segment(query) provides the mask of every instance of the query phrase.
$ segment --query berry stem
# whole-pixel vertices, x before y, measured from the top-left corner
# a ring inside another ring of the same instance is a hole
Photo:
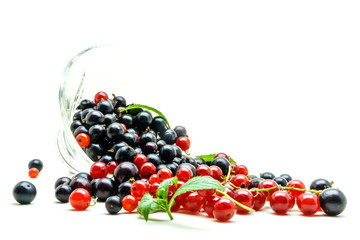
[[[215,191],[222,194],[227,198],[228,198],[232,201],[237,205],[240,207],[245,209],[251,212],[252,212],[256,211],[254,210],[253,209],[246,206],[240,203],[228,195],[227,193],[220,190],[215,189],[217,190]]]
[[[292,190],[304,192],[309,192],[313,193],[318,194],[322,192],[322,190],[315,190],[313,189],[309,190],[298,188],[293,187],[295,186],[289,187],[275,186],[270,188],[256,189],[250,189],[250,192],[259,192],[264,191],[268,192],[272,190],[278,189],[283,190]],[[236,185],[231,184],[231,186],[238,189],[239,187],[234,186]]]

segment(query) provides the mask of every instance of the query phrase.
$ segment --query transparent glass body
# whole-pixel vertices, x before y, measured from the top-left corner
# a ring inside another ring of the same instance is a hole
[[[85,98],[90,99],[99,91],[106,91],[110,96],[119,84],[123,88],[128,88],[131,81],[127,58],[121,52],[121,48],[117,46],[95,46],[84,50],[72,58],[65,68],[59,91],[59,105],[62,121],[62,125],[57,136],[57,147],[60,158],[69,168],[73,172],[88,172],[92,163],[93,163],[77,143],[70,129],[74,113],[79,110],[75,109],[79,104],[81,100]]]

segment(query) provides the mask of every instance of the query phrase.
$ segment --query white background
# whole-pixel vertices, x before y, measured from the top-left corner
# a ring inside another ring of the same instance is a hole
[[[358,213],[358,183],[359,140],[360,18],[358,1],[115,1],[62,1],[58,3],[47,1],[2,1],[0,7],[1,139],[1,181],[2,185],[0,210],[2,222],[0,226],[2,236],[25,237],[29,239],[90,237],[121,238],[128,236],[154,238],[189,237],[197,235],[211,237],[302,238],[309,234],[311,238],[328,237],[332,239],[356,231],[352,224]],[[237,215],[228,223],[222,224],[204,216],[174,214],[174,221],[168,221],[166,215],[157,214],[147,223],[136,214],[107,215],[102,202],[82,213],[73,211],[69,205],[56,203],[53,186],[56,178],[70,174],[58,157],[55,146],[55,138],[60,125],[57,97],[63,70],[70,59],[80,51],[93,45],[114,43],[120,45],[137,61],[138,67],[133,89],[122,89],[121,85],[113,87],[115,92],[126,97],[128,91],[136,91],[136,87],[149,88],[148,94],[138,96],[141,100],[161,110],[173,125],[185,125],[191,137],[193,155],[226,152],[238,162],[247,166],[252,175],[270,171],[276,174],[287,173],[309,185],[313,179],[323,177],[333,181],[347,195],[348,205],[342,216],[334,218],[322,216],[305,217],[295,210],[287,216],[275,216],[269,209],[244,216]],[[18,206],[12,196],[12,187],[20,180],[29,180],[36,185],[39,194],[30,206]],[[44,161],[44,169],[37,179],[30,180],[27,174],[27,164],[34,157]]]

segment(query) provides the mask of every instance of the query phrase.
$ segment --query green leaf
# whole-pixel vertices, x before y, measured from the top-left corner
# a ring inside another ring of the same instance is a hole
[[[152,107],[146,105],[138,104],[133,104],[123,109],[120,109],[119,112],[122,112],[127,110],[139,108],[143,108],[154,112],[158,115],[163,118],[168,126],[169,129],[170,127],[170,125],[168,121],[164,115],[165,114],[163,114],[158,110]]]
[[[181,194],[191,191],[206,189],[217,189],[222,191],[226,191],[224,187],[219,181],[214,179],[210,177],[206,177],[198,176],[193,178],[192,178],[182,185],[174,194],[169,203],[169,206],[170,210],[174,203],[176,197],[180,195]]]
[[[173,178],[166,179],[162,182],[160,184],[157,190],[157,194],[156,192],[157,198],[166,200],[166,204],[167,203],[168,189],[169,191],[170,183],[173,182],[174,182],[175,185],[177,185],[177,181],[178,181],[177,177],[173,177]]]
[[[214,160],[214,156],[215,158],[216,154],[209,154],[207,155],[200,155],[196,156],[196,158],[200,158],[204,160],[206,162],[210,161],[210,162]],[[229,162],[234,163],[236,163],[236,161],[232,158],[229,156]]]
[[[159,211],[166,211],[166,208],[167,202],[165,202],[160,199],[156,199],[152,197],[149,193],[145,193],[142,198],[137,208],[137,212],[143,216],[146,221],[148,221],[148,218],[149,214]]]

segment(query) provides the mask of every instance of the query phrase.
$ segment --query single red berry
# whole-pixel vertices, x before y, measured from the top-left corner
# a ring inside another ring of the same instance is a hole
[[[138,206],[138,201],[135,197],[131,195],[126,195],[128,196],[125,196],[122,200],[123,209],[126,211],[131,212],[135,210]]]
[[[167,168],[161,168],[157,173],[158,176],[160,181],[161,182],[166,179],[173,177],[173,174],[171,170]]]
[[[228,198],[221,198],[221,199],[217,201],[214,205],[213,214],[216,220],[223,222],[229,221],[235,214],[237,209],[235,203]]]
[[[278,184],[274,181],[270,179],[266,179],[262,181],[261,181],[258,186],[259,189],[264,189],[275,188],[271,190],[268,191],[270,192],[263,192],[266,194],[268,202],[270,198],[270,197],[274,192],[279,191],[279,189],[275,187],[278,187]]]
[[[145,182],[142,180],[135,180],[137,181],[133,182],[130,188],[131,195],[132,195],[139,200],[140,200],[145,193],[148,192],[149,188],[149,185]]]
[[[203,198],[207,198],[213,196],[215,194],[216,190],[217,189],[204,189],[200,190],[197,190],[198,194],[202,196]]]
[[[212,177],[215,179],[219,181],[222,181],[223,173],[220,167],[219,167],[215,165],[211,165],[210,168],[212,172]]]
[[[234,194],[233,198],[240,203],[250,208],[253,208],[254,204],[254,198],[251,192],[247,189],[239,189],[235,191]],[[237,213],[240,214],[245,214],[249,212],[249,211],[239,206],[237,206]]]
[[[156,168],[154,164],[150,162],[145,162],[141,167],[139,171],[139,174],[141,178],[144,178],[149,179],[150,176],[154,174],[156,174]]]
[[[39,170],[36,168],[30,168],[28,172],[29,177],[32,178],[36,178],[39,174]]]
[[[290,198],[289,194],[285,191],[277,191],[272,194],[269,201],[270,202],[270,206],[274,211],[275,213],[280,214],[286,214],[290,209]]]
[[[218,158],[219,157],[223,157],[227,159],[228,160],[230,160],[229,156],[227,154],[220,152],[221,153],[217,153],[214,157],[214,159]]]
[[[94,99],[95,104],[97,104],[101,101],[104,100],[108,100],[109,98],[107,94],[108,93],[102,92],[104,91],[100,91],[96,93]]]
[[[296,202],[296,200],[294,196],[293,197],[292,193],[288,192],[288,193],[290,197],[290,208],[291,210],[294,206]]]
[[[205,198],[205,200],[203,206],[204,210],[207,214],[210,217],[214,217],[213,212],[214,208],[214,204],[219,200],[222,198],[219,196],[214,195],[214,196],[209,197]]]
[[[306,188],[304,183],[302,181],[294,179],[295,180],[291,180],[287,185],[287,187],[291,187],[300,189],[304,189],[304,191],[294,190],[289,190],[289,191],[295,198],[296,200],[297,198],[297,197],[303,193],[304,193]]]
[[[160,183],[156,182],[154,183],[152,183],[149,188],[149,191],[148,191],[150,195],[154,198],[157,198],[157,195],[156,195],[158,187],[159,187]]]
[[[201,164],[197,166],[196,170],[197,176],[211,176],[212,178],[212,171],[210,167],[208,165],[204,164]]]
[[[239,175],[235,175],[231,177],[229,181],[237,187],[245,188],[249,188],[248,187],[250,183],[250,181],[247,176],[246,176],[242,174],[237,174]]]
[[[246,166],[242,165],[236,165],[233,169],[235,175],[242,174],[246,176],[248,175],[248,170]]]
[[[113,160],[114,161],[110,161],[107,165],[107,169],[109,174],[114,174],[114,172],[115,168],[119,165],[118,164],[117,162]]]
[[[193,177],[193,173],[192,172],[189,168],[185,167],[180,167],[177,171],[176,175],[179,181],[186,182],[191,178]]]
[[[136,166],[139,170],[140,169],[142,165],[146,162],[147,162],[147,157],[143,154],[140,153],[138,154],[134,157],[133,162]]]
[[[151,185],[155,183],[160,183],[161,182],[157,174],[152,174],[149,178],[149,184]]]
[[[90,142],[90,138],[88,134],[84,133],[81,133],[76,136],[76,140],[80,147],[85,148],[89,146]]]
[[[203,205],[203,198],[196,192],[191,192],[187,197],[185,200],[183,205],[185,209],[191,212],[196,213],[200,211],[202,209]]]
[[[253,209],[256,211],[260,210],[264,205],[265,205],[267,196],[266,193],[265,193],[261,191],[253,191],[255,192],[251,192],[254,197],[254,204]],[[255,190],[254,187],[253,189]]]
[[[93,163],[90,169],[90,176],[94,179],[99,178],[103,178],[107,177],[108,172],[107,167],[107,165],[103,162],[97,162]]]
[[[309,193],[304,193],[299,196],[298,197],[296,202],[298,207],[304,215],[309,216],[310,216],[316,213],[320,208],[320,203],[319,199],[315,194]]]
[[[76,210],[83,210],[87,209],[90,204],[91,200],[91,196],[89,192],[86,189],[82,188],[77,188],[71,193],[69,197],[69,201],[72,207]]]
[[[191,144],[190,143],[190,139],[188,137],[184,136],[179,136],[181,137],[178,137],[176,141],[176,145],[182,149],[180,150],[187,151],[189,149]]]

